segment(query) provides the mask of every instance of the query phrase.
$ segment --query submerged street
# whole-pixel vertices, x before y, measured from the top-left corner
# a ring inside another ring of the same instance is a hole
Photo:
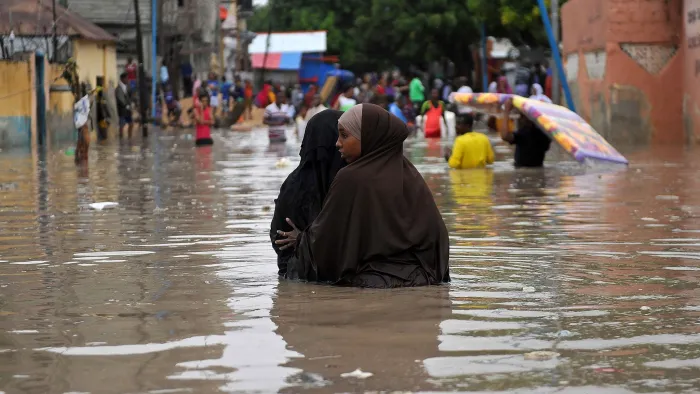
[[[304,284],[277,279],[276,256],[270,245],[269,226],[280,185],[298,162],[298,143],[270,147],[265,129],[248,133],[214,132],[214,147],[194,148],[191,131],[152,131],[149,141],[93,143],[88,168],[76,167],[72,157],[58,150],[36,155],[10,151],[0,154],[0,334],[0,392],[12,393],[359,392],[369,391],[554,393],[698,392],[700,388],[700,160],[697,150],[680,147],[619,148],[631,162],[629,168],[587,170],[573,162],[547,162],[545,170],[514,170],[509,149],[496,146],[497,161],[492,169],[449,171],[439,142],[420,140],[406,143],[406,154],[423,174],[434,195],[450,233],[451,285],[437,287],[388,290],[367,290]]]

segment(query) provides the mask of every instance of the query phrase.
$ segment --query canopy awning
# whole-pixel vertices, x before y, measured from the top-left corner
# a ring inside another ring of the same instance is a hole
[[[289,52],[287,53],[267,53],[267,60],[264,53],[250,54],[253,69],[259,69],[264,68],[274,70],[298,70],[301,64],[302,52]]]

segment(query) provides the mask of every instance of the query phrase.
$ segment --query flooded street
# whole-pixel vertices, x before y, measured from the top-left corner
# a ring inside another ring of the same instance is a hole
[[[498,146],[494,169],[455,171],[446,168],[439,143],[415,141],[406,145],[406,153],[428,181],[451,235],[451,285],[439,287],[391,290],[361,290],[279,281],[275,255],[269,242],[269,226],[280,184],[298,163],[298,143],[269,148],[264,130],[248,133],[215,133],[215,147],[195,149],[187,131],[153,132],[148,142],[92,144],[89,170],[74,166],[73,158],[57,150],[36,156],[18,152],[0,152],[0,393],[99,393],[302,392],[329,393],[366,391],[567,393],[700,392],[700,153],[679,147],[625,151],[631,167],[616,171],[586,171],[574,163],[550,164],[543,170],[514,170],[508,150]],[[291,158],[288,166],[278,165],[285,155]],[[119,203],[100,210],[99,202]]]

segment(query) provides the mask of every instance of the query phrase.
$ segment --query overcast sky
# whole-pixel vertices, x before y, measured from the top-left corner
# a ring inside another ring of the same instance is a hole
[[[266,5],[268,1],[269,0],[253,0],[253,4],[256,5]]]

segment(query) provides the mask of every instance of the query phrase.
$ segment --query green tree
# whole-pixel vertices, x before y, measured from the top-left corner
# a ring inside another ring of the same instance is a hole
[[[315,30],[328,30],[328,52],[339,55],[344,66],[357,71],[372,70],[395,65],[403,69],[413,66],[423,69],[431,62],[449,59],[453,61],[459,74],[465,74],[473,68],[472,49],[480,44],[480,27],[482,22],[486,24],[488,35],[509,38],[516,44],[543,45],[547,43],[536,0],[270,0],[269,5],[257,8],[249,23],[250,30],[267,31],[271,23],[272,31]]]

